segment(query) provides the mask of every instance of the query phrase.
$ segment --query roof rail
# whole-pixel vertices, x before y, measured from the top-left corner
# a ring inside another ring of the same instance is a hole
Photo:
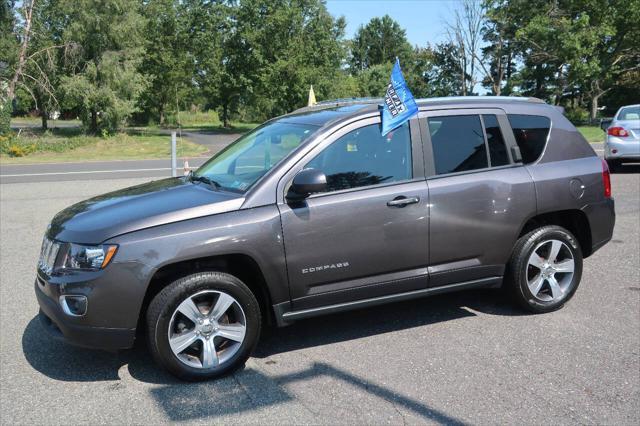
[[[541,103],[545,103],[545,101],[538,98],[532,97],[507,96],[478,95],[480,96],[456,96],[442,97],[424,98],[416,99],[416,102],[434,102],[452,100],[477,101],[487,100],[506,101],[522,102]]]
[[[464,101],[468,102],[479,101],[501,101],[512,102],[545,103],[545,101],[538,98],[532,97],[504,96],[452,96],[450,97],[442,97],[424,98],[416,99],[417,103],[427,104],[448,101]],[[345,106],[353,104],[378,104],[382,105],[384,101],[383,98],[363,97],[353,97],[351,98],[340,98],[322,101],[318,102],[312,106],[306,106],[295,110],[291,113],[311,111],[323,109],[330,107],[334,107]]]
[[[307,111],[316,109],[320,109],[332,106],[342,106],[352,104],[375,104],[383,102],[383,98],[363,97],[354,97],[350,98],[340,98],[320,101],[311,106],[302,107],[292,112]]]

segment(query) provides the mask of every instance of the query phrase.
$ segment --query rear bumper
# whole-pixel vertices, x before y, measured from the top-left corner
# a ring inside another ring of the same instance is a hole
[[[583,209],[584,213],[587,215],[591,230],[591,239],[592,241],[590,254],[592,254],[603,246],[612,239],[613,232],[615,224],[615,203],[613,198],[609,198],[597,203],[590,204]]]
[[[609,137],[605,144],[605,151],[604,155],[607,160],[617,160],[633,162],[640,162],[640,140],[622,140],[621,138]]]
[[[74,345],[88,348],[108,350],[115,350],[124,349],[132,347],[135,339],[135,329],[111,328],[89,326],[78,322],[78,318],[71,319],[68,315],[64,313],[58,302],[50,297],[41,289],[41,285],[36,278],[35,287],[35,292],[40,307],[39,318],[41,324],[44,328],[52,337]]]

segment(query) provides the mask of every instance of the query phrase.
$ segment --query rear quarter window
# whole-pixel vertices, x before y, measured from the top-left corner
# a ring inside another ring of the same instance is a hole
[[[509,114],[508,118],[514,134],[517,144],[520,149],[524,164],[534,163],[541,155],[544,149],[550,130],[551,122],[548,117],[532,115]]]

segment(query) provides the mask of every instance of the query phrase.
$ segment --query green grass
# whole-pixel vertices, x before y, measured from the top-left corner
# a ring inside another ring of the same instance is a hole
[[[262,123],[253,123],[235,122],[231,121],[231,127],[227,128],[224,127],[220,124],[200,124],[187,126],[183,126],[182,129],[186,131],[203,131],[227,134],[245,133],[255,128]]]
[[[76,120],[49,120],[50,131],[42,131],[39,127],[42,120],[38,117],[17,117],[12,119],[11,124],[15,131],[10,137],[0,136],[0,162],[4,164],[18,164],[44,162],[57,162],[170,158],[170,136],[166,134],[168,130],[155,126],[127,128],[115,135],[104,137],[87,135],[83,133],[80,122]],[[218,133],[244,133],[256,127],[259,123],[250,123],[232,122],[230,128],[223,127],[215,111],[204,112],[181,112],[175,117],[169,117],[171,122],[179,120],[181,128],[186,131],[202,131]],[[197,157],[207,154],[207,149],[183,138],[178,138],[178,156],[182,158]]]
[[[194,112],[188,111],[181,111],[177,114],[167,116],[167,124],[162,127],[167,128],[180,128],[186,131],[203,131],[227,134],[244,133],[257,127],[260,123],[231,121],[229,128],[225,128],[219,118],[218,114],[214,111],[198,111]],[[146,128],[151,128],[158,127],[154,125]]]
[[[26,117],[15,117],[11,119],[11,127],[24,127],[41,126],[41,117]],[[82,124],[79,120],[48,120],[48,128],[54,128],[62,126],[66,127],[71,126],[78,127]]]
[[[57,162],[144,159],[151,159],[170,158],[170,136],[162,135],[155,131],[141,131],[126,133],[120,133],[105,138],[101,137],[84,135],[79,128],[65,128],[46,132],[31,130],[21,131],[20,136],[4,137],[0,138],[0,162],[4,164],[20,164],[44,162]],[[207,152],[206,148],[179,137],[177,144],[177,153],[179,158],[189,158],[201,156]]]
[[[593,143],[604,142],[605,135],[603,131],[597,126],[578,126],[577,128],[585,138],[588,142]]]

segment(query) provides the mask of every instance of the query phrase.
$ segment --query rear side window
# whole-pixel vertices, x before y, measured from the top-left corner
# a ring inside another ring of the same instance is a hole
[[[494,167],[501,166],[509,164],[509,160],[503,136],[496,115],[484,115],[482,116],[485,128],[489,150],[491,166]]]
[[[428,118],[428,124],[433,150],[436,174],[445,174],[487,168],[488,162],[486,147],[481,123],[479,115],[457,115],[453,116],[441,116]]]
[[[524,163],[526,164],[534,162],[539,158],[543,151],[549,134],[550,126],[550,119],[542,116],[509,114],[508,116],[517,144],[520,149]]]

